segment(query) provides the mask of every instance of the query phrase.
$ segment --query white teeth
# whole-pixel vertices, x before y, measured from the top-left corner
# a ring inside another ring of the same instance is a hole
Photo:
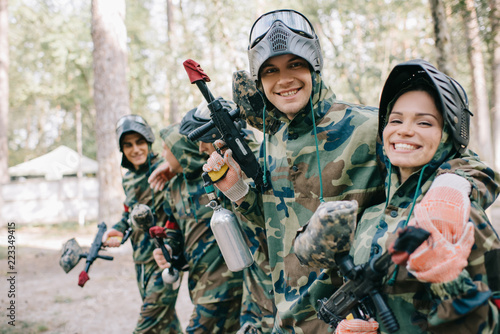
[[[413,145],[408,144],[398,143],[399,144],[394,144],[395,149],[398,150],[413,150],[417,149],[417,147]]]
[[[284,97],[296,94],[299,91],[297,90],[292,90],[294,91],[283,92],[285,93],[280,93],[281,96],[286,96]]]

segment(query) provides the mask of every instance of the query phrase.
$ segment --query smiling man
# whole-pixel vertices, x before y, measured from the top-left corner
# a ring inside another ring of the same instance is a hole
[[[120,247],[125,230],[132,228],[130,237],[133,250],[133,257],[139,290],[143,303],[141,307],[138,321],[133,333],[183,333],[175,309],[175,305],[178,293],[179,283],[164,284],[161,276],[162,272],[154,260],[153,255],[155,245],[148,232],[130,222],[130,214],[136,204],[144,204],[149,206],[154,215],[156,225],[164,227],[167,217],[162,207],[166,195],[162,192],[151,189],[148,182],[148,177],[164,160],[153,152],[151,147],[155,139],[152,129],[140,115],[126,115],[119,119],[116,126],[117,139],[122,156],[121,166],[128,170],[123,177],[122,184],[126,197],[122,219],[104,234],[103,239],[104,245],[110,247]]]
[[[261,148],[261,165],[267,169],[269,188],[263,193],[252,187],[235,198],[239,211],[251,222],[266,229],[274,297],[277,309],[274,332],[281,333],[328,333],[329,325],[318,319],[315,308],[319,299],[330,296],[342,282],[335,269],[308,268],[300,265],[292,247],[297,230],[306,224],[322,201],[357,199],[360,211],[384,199],[382,173],[376,162],[375,140],[377,128],[377,118],[376,109],[339,102],[320,76],[323,62],[319,41],[310,22],[301,14],[292,10],[277,10],[263,15],[255,22],[251,32],[248,51],[250,66],[250,75],[263,95],[264,110],[254,110],[261,118],[278,120],[281,124],[278,129],[267,130]],[[215,152],[204,167],[206,171],[216,168],[220,156]],[[220,189],[231,189],[231,182],[227,178],[215,184]],[[228,162],[231,157],[227,153],[224,162]]]

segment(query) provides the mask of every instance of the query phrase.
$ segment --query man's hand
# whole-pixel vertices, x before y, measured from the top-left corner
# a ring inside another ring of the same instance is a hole
[[[238,202],[248,193],[249,187],[243,180],[241,168],[238,164],[232,157],[232,152],[230,148],[224,151],[224,158],[217,151],[213,152],[207,162],[203,167],[203,170],[208,173],[220,171],[223,166],[227,165],[229,169],[224,177],[213,184],[221,191],[233,202]],[[213,145],[219,148],[224,146],[224,142],[218,139]]]
[[[164,189],[166,183],[176,175],[176,174],[172,172],[170,166],[168,162],[164,162],[157,167],[152,173],[148,179],[149,185],[150,183],[150,188],[154,190],[155,192],[160,191]]]
[[[378,322],[376,322],[373,318],[368,321],[360,319],[350,319],[352,320],[343,319],[339,324],[336,329],[335,334],[352,334],[356,333],[377,334],[379,326]]]
[[[124,234],[123,233],[119,231],[114,229],[110,229],[105,232],[102,239],[103,246],[110,247],[119,247],[123,238]]]
[[[169,268],[171,267],[171,263],[167,262],[167,261],[160,248],[156,248],[153,252],[153,257],[160,269],[164,269]],[[165,245],[165,246],[170,255],[172,256],[172,250],[170,246],[166,244]]]

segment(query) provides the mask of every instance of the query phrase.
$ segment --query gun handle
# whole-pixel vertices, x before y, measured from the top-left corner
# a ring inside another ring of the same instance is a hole
[[[177,269],[173,267],[172,259],[161,238],[155,237],[155,241],[156,245],[160,248],[166,260],[170,263],[171,267],[170,268],[166,268],[162,273],[162,279],[165,285],[166,284],[172,284],[176,282],[179,278],[179,273]]]
[[[104,255],[97,255],[96,258],[100,258],[100,259],[112,261],[113,259],[113,257],[112,256]]]
[[[390,333],[393,333],[399,330],[399,325],[396,318],[392,312],[392,311],[387,305],[384,300],[382,296],[378,291],[374,290],[370,294],[372,300],[374,304],[377,311],[377,315],[381,322]]]
[[[224,165],[223,165],[219,171],[214,171],[208,172],[208,174],[213,183],[215,183],[223,179],[226,175],[229,169],[229,168],[226,164]]]
[[[125,233],[121,241],[121,244],[124,244],[129,238],[132,232],[132,228],[130,226],[125,232]]]

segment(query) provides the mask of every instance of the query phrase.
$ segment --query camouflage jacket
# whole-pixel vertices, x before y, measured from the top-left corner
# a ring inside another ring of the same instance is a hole
[[[124,210],[121,220],[112,227],[118,231],[125,232],[129,226],[132,226],[132,233],[130,237],[133,249],[133,256],[134,262],[138,264],[147,263],[153,260],[152,252],[155,248],[154,241],[150,238],[149,233],[145,233],[139,228],[134,226],[129,219],[130,212],[133,210],[134,205],[139,204],[147,204],[155,213],[156,225],[160,226],[164,226],[166,219],[166,215],[162,208],[166,195],[162,192],[157,192],[153,193],[148,182],[148,177],[164,160],[156,155],[151,154],[151,171],[147,162],[141,166],[139,170],[128,170],[122,179],[122,183],[126,198],[124,202]],[[155,205],[152,208],[153,196]]]
[[[167,229],[167,242],[172,248],[174,254],[183,253],[188,263],[189,269],[188,287],[193,304],[206,304],[229,300],[236,298],[242,294],[242,272],[232,273],[225,263],[210,227],[210,222],[213,212],[211,208],[206,207],[209,201],[204,189],[201,176],[203,164],[208,157],[199,153],[197,145],[178,133],[178,124],[161,130],[161,137],[177,159],[183,168],[183,172],[171,179],[165,192],[166,196],[164,204],[164,209],[170,220],[175,220],[179,229]]]
[[[311,333],[327,332],[329,325],[317,319],[315,307],[318,299],[331,295],[342,282],[333,270],[325,270],[303,267],[299,263],[294,253],[292,244],[298,228],[305,224],[320,204],[320,187],[315,138],[310,107],[308,106],[290,121],[276,110],[267,111],[270,117],[280,118],[282,125],[273,136],[267,136],[265,145],[267,166],[270,176],[270,189],[263,194],[252,188],[238,208],[250,221],[266,228],[275,301],[278,313],[275,329],[278,332]],[[312,100],[317,128],[317,134],[323,186],[324,201],[354,199],[358,200],[360,212],[376,203],[383,201],[383,180],[381,171],[376,161],[375,139],[377,128],[377,114],[373,108],[367,108],[336,101],[332,92],[323,84],[319,75],[313,72],[313,93]]]
[[[444,131],[442,140],[434,157],[425,169],[413,173],[403,184],[400,184],[396,168],[392,167],[392,172],[386,179],[388,202],[366,210],[356,229],[354,245],[351,251],[356,264],[366,263],[371,257],[385,253],[387,239],[397,229],[405,225],[413,205],[413,199],[416,192],[418,196],[416,202],[420,202],[437,175],[452,171],[470,181],[472,186],[470,220],[475,223],[475,242],[468,260],[469,264],[457,279],[444,283],[422,283],[409,274],[404,267],[398,267],[395,284],[390,286],[386,284],[383,288],[387,294],[387,301],[398,320],[401,333],[491,333],[499,319],[498,310],[491,302],[493,295],[488,286],[484,257],[485,252],[500,248],[500,240],[489,222],[484,210],[497,198],[499,190],[499,175],[484,165],[472,152],[468,151],[460,158],[449,161],[452,144],[447,140],[448,136]],[[490,283],[496,279],[496,286],[500,286],[500,277],[490,277]],[[416,189],[421,172],[423,183]],[[393,273],[396,267],[392,266],[388,272]],[[493,293],[499,297],[500,291]],[[382,333],[386,331],[381,324]],[[500,262],[500,252],[497,258]]]
[[[246,323],[251,324],[254,328],[258,329],[263,333],[270,333],[274,322],[274,299],[271,293],[272,289],[271,272],[269,264],[268,246],[267,241],[266,232],[264,228],[251,223],[237,211],[233,204],[232,209],[239,221],[243,231],[247,238],[247,243],[254,259],[254,263],[243,271],[243,295],[241,315],[240,321],[242,326]],[[255,138],[251,130],[244,130],[245,136],[245,140],[254,154],[258,157],[260,144]],[[228,202],[225,206],[229,208],[232,205],[222,192],[219,192],[218,196]],[[248,178],[245,180],[252,184],[252,179]]]

